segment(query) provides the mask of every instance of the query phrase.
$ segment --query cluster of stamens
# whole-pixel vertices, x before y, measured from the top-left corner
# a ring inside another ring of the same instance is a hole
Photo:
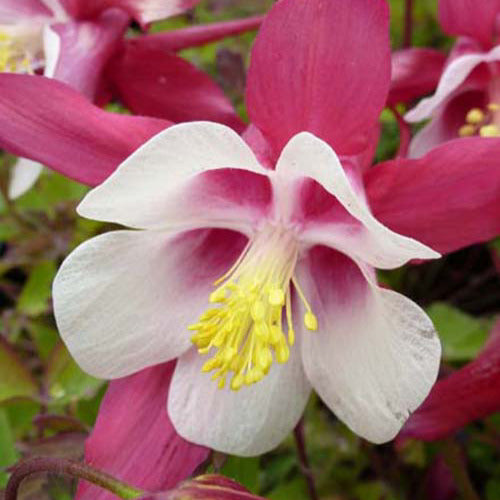
[[[6,33],[0,31],[0,72],[23,73],[32,73],[34,64],[32,58],[23,50],[16,43],[14,38]]]
[[[214,284],[219,287],[210,295],[210,302],[218,305],[203,313],[196,324],[188,328],[197,332],[192,337],[192,341],[198,348],[199,354],[207,354],[214,349],[216,353],[203,365],[202,372],[213,372],[212,379],[217,380],[219,389],[225,388],[227,377],[231,376],[230,387],[235,391],[246,385],[254,384],[263,378],[269,371],[273,362],[284,363],[290,358],[290,347],[295,341],[290,283],[293,283],[299,297],[305,305],[304,325],[313,332],[318,329],[318,322],[293,275],[298,252],[296,243],[287,231],[277,228],[269,228],[260,234],[255,241],[249,243],[233,267]],[[286,319],[286,334],[283,329],[284,315]]]
[[[483,110],[479,108],[472,108],[467,114],[465,120],[466,123],[460,127],[458,133],[460,137],[469,137],[478,135],[482,137],[500,137],[500,128],[497,124],[493,123],[494,118],[500,110],[500,105],[493,102],[487,105],[486,110]]]

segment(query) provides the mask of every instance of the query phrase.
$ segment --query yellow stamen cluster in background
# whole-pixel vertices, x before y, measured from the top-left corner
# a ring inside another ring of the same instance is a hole
[[[460,137],[469,137],[477,135],[484,137],[500,137],[500,127],[494,123],[491,122],[494,116],[500,109],[500,105],[493,102],[488,104],[486,110],[483,110],[479,108],[472,108],[467,114],[465,120],[466,123],[460,127],[458,133]]]
[[[25,73],[31,73],[31,59],[16,46],[12,37],[5,33],[0,32],[0,72]]]
[[[268,373],[273,362],[284,363],[290,358],[290,347],[295,343],[295,333],[293,325],[290,283],[292,282],[305,307],[304,324],[311,331],[317,330],[318,322],[293,275],[298,253],[297,245],[292,234],[281,228],[269,226],[258,235],[246,248],[231,269],[214,284],[219,287],[210,295],[210,302],[218,305],[203,313],[196,324],[191,325],[189,329],[197,332],[191,338],[201,354],[206,354],[215,349],[214,355],[203,365],[202,372],[215,371],[212,376],[220,389],[225,387],[227,378],[231,376],[230,387],[235,391],[246,385],[250,385],[259,381]],[[282,328],[286,319],[287,333]]]

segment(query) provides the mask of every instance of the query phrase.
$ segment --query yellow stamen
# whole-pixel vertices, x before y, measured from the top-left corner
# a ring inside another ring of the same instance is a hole
[[[481,127],[479,130],[479,135],[482,137],[500,137],[500,129],[497,125],[493,124],[489,124],[491,125],[486,125]]]
[[[483,121],[485,117],[484,113],[481,109],[477,108],[473,108],[467,113],[466,118],[466,122],[470,124],[479,124]]]
[[[187,328],[196,332],[191,339],[202,355],[214,350],[213,356],[203,365],[202,372],[216,371],[211,375],[221,389],[225,387],[227,375],[231,377],[230,388],[236,391],[247,385],[256,383],[268,373],[273,362],[284,363],[290,358],[290,348],[295,342],[292,313],[292,306],[290,286],[292,282],[306,309],[304,323],[309,330],[317,330],[318,322],[293,274],[298,255],[298,247],[293,233],[280,227],[268,226],[245,248],[242,254],[228,272],[216,282],[217,289],[210,295],[210,302],[217,305],[202,314],[198,322]],[[285,316],[288,329],[287,336],[283,330],[284,321]]]
[[[500,106],[498,103],[492,102],[490,103],[489,103],[487,107],[489,111],[494,112],[496,112],[500,110]]]
[[[0,72],[25,73],[32,73],[32,60],[19,43],[16,43],[16,39],[7,33],[0,31]]]
[[[476,127],[475,126],[470,124],[467,124],[460,127],[458,133],[460,137],[469,137],[475,135],[476,131]]]

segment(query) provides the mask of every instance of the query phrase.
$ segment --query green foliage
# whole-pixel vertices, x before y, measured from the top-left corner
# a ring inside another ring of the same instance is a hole
[[[30,397],[34,396],[38,391],[37,386],[31,375],[5,341],[0,340],[0,403],[13,398]]]
[[[491,321],[487,319],[481,319],[475,318],[453,307],[443,303],[436,303],[427,309],[427,312],[433,321],[439,334],[442,343],[443,351],[443,358],[448,361],[468,361],[476,356],[487,338],[491,327]]]
[[[90,376],[83,372],[72,358],[63,344],[59,343],[54,349],[48,361],[48,366],[44,382],[50,396],[58,405],[62,405],[81,400],[83,398],[87,399],[95,395],[97,391],[102,385],[103,381]]]

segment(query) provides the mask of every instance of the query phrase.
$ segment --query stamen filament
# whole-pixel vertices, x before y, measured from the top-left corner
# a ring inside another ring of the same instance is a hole
[[[230,385],[232,390],[238,390],[244,385],[250,385],[262,379],[269,371],[273,362],[284,363],[290,358],[290,347],[295,344],[295,331],[293,325],[291,290],[292,282],[305,307],[304,323],[309,330],[317,330],[317,320],[293,274],[298,256],[298,246],[293,233],[281,227],[268,226],[253,240],[249,242],[237,260],[225,274],[215,282],[216,289],[210,294],[210,302],[217,306],[205,311],[196,323],[189,326],[188,330],[195,331],[191,338],[201,355],[215,350],[214,354],[202,367],[203,372],[214,372],[211,379],[218,380],[219,388],[225,388],[227,376],[232,373]],[[287,335],[284,334],[284,316],[286,317]]]

